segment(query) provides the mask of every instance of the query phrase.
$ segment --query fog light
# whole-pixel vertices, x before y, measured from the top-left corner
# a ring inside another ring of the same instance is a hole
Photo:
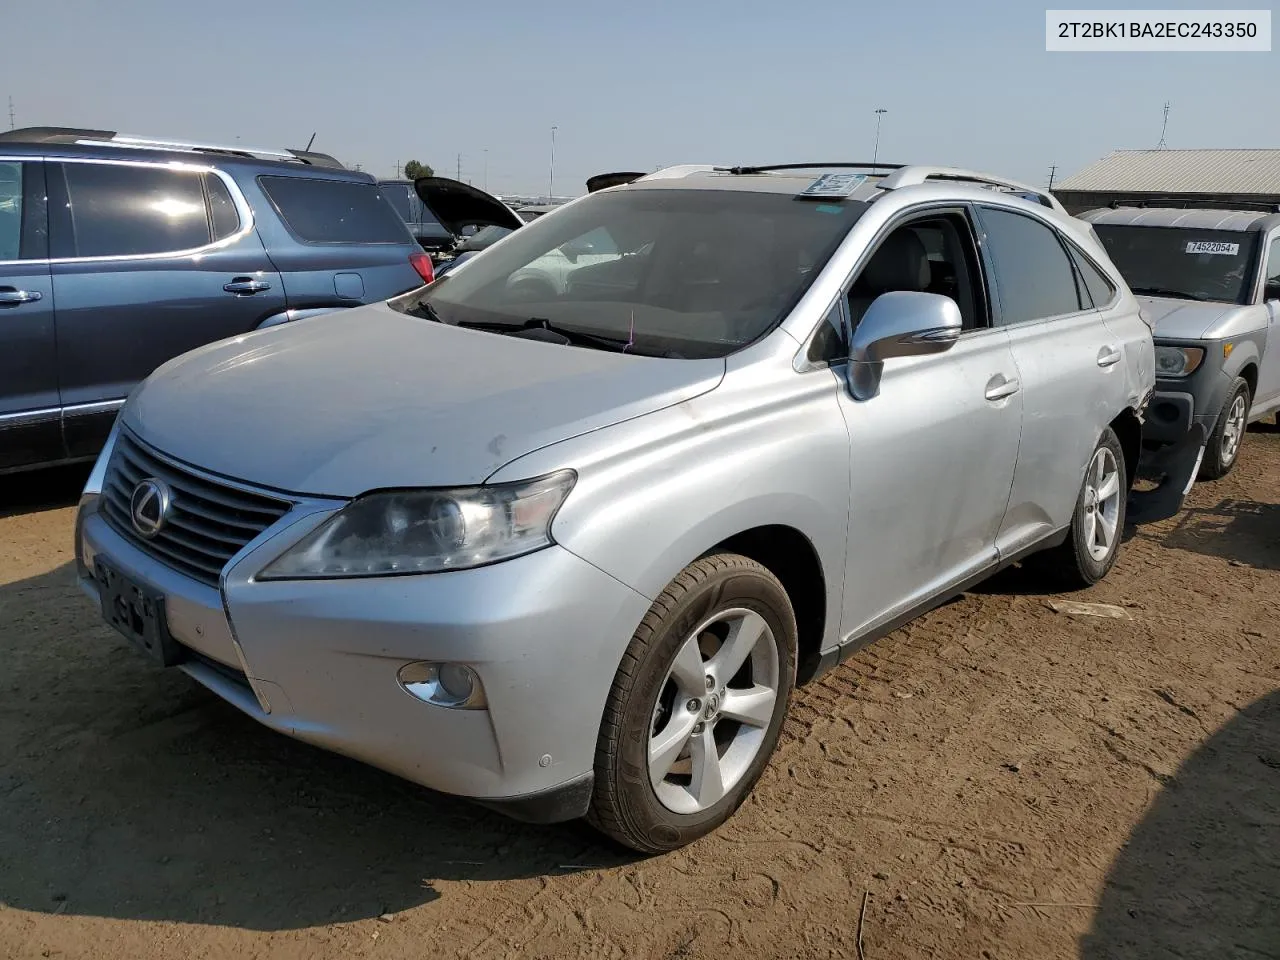
[[[398,679],[405,690],[419,700],[441,706],[460,709],[482,709],[487,705],[479,677],[473,669],[463,664],[424,662],[415,662],[406,665],[399,670]]]

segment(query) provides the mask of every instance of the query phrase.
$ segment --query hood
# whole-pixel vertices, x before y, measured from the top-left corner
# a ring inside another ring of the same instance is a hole
[[[586,180],[586,187],[589,194],[597,191],[624,184],[630,183],[646,175],[642,172],[616,172],[596,175]]]
[[[1257,326],[1258,307],[1216,302],[1201,302],[1159,297],[1137,296],[1143,315],[1153,326],[1153,334],[1156,339],[1210,340],[1233,336],[1248,332]]]
[[[483,191],[456,180],[433,176],[419,178],[414,181],[414,189],[420,199],[445,228],[455,235],[459,235],[464,227],[493,225],[516,229],[523,225],[523,221],[499,199]]]
[[[724,376],[724,360],[666,360],[579,348],[454,327],[398,313],[382,302],[284,324],[202,347],[163,365],[135,391],[121,414],[125,424],[160,451],[221,475],[298,494],[351,497],[375,488],[477,484],[514,459],[546,445],[685,401],[713,389]]]

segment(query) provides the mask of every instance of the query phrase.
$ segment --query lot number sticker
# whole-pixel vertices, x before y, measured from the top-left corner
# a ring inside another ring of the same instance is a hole
[[[1234,256],[1238,255],[1240,246],[1236,243],[1205,241],[1191,241],[1187,243],[1186,254],[1210,254]]]
[[[809,198],[846,198],[862,183],[868,178],[864,175],[841,173],[828,173],[817,178],[802,191],[799,196]]]

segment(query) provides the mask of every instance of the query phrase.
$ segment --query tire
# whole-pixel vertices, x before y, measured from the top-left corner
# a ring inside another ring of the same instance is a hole
[[[1248,414],[1251,401],[1251,393],[1247,381],[1240,377],[1235,377],[1208,441],[1198,478],[1209,482],[1226,476],[1233,468],[1238,460],[1247,427]]]
[[[1096,584],[1110,571],[1118,555],[1124,526],[1129,486],[1123,449],[1114,431],[1109,426],[1104,431],[1090,459],[1073,514],[1067,538],[1061,545],[1028,558],[1028,564],[1051,585],[1065,590],[1080,589]],[[1099,497],[1097,469],[1102,460],[1105,477],[1115,476],[1115,490],[1109,479],[1103,479],[1107,495]],[[1103,551],[1103,536],[1109,527],[1111,532]],[[1103,510],[1096,507],[1100,500],[1104,505]]]
[[[622,844],[645,854],[674,850],[712,832],[732,815],[755,785],[774,752],[795,681],[797,632],[793,608],[781,583],[763,565],[741,555],[718,552],[690,564],[658,597],[637,629],[620,664],[608,698],[596,750],[594,792],[587,818],[593,826]],[[650,751],[657,757],[657,776],[651,777]],[[729,710],[751,716],[751,723],[730,715]],[[772,703],[765,692],[772,685]]]

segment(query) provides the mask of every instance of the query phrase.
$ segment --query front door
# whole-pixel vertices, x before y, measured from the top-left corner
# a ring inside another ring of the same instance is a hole
[[[0,471],[60,459],[65,455],[61,437],[53,294],[47,254],[47,229],[43,164],[39,161],[0,158]]]
[[[855,323],[878,295],[895,290],[930,292],[951,297],[959,305],[965,328],[957,342],[945,353],[885,360],[878,395],[861,402],[842,389],[840,402],[851,440],[851,496],[842,633],[862,634],[906,613],[996,562],[995,538],[1005,513],[1018,455],[1023,399],[1006,332],[991,326],[984,279],[969,217],[964,209],[932,211],[892,225],[850,289],[850,304]]]
[[[69,161],[48,165],[51,208],[52,279],[57,308],[57,353],[67,443],[72,454],[94,452],[102,443],[118,408],[134,386],[167,360],[207,343],[253,330],[261,321],[285,308],[284,290],[234,184],[214,172],[145,163]]]

